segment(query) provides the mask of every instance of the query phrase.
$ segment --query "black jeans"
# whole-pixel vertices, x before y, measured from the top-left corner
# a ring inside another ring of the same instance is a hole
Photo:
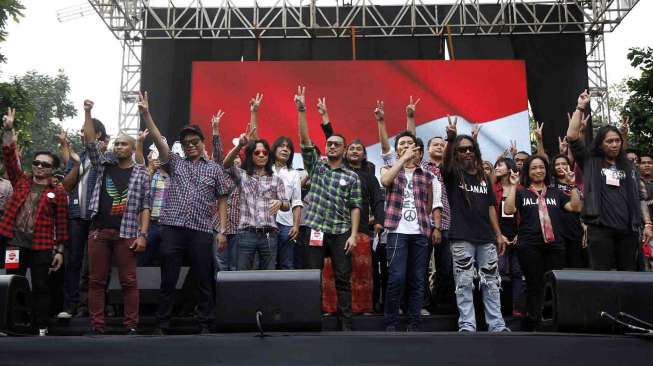
[[[621,231],[601,226],[592,225],[588,225],[588,244],[591,270],[611,270],[613,267],[620,271],[637,271],[637,257],[639,241],[637,233],[630,231]]]
[[[563,238],[566,254],[566,261],[565,268],[588,268],[587,263],[586,248],[582,248],[582,238],[577,240],[565,238]]]
[[[7,274],[26,276],[27,268],[30,268],[33,299],[32,307],[36,318],[36,324],[38,328],[47,328],[50,313],[50,284],[49,271],[53,258],[53,254],[51,250],[40,250],[36,251],[24,248],[19,248],[19,257],[20,265],[18,269],[8,269]]]
[[[455,285],[453,270],[453,261],[452,254],[448,237],[448,231],[442,231],[442,242],[434,246],[435,265],[436,271],[435,276],[434,287],[435,297],[433,307],[443,307],[447,308],[456,306]]]
[[[561,243],[555,244],[533,243],[527,243],[521,242],[517,247],[517,252],[521,268],[526,280],[526,293],[528,318],[536,325],[540,321],[544,289],[544,274],[551,270],[563,268],[566,260],[564,247]]]
[[[211,326],[215,318],[214,307],[214,286],[215,260],[213,238],[213,234],[205,232],[178,227],[161,225],[161,231],[162,241],[160,245],[161,283],[161,290],[159,306],[157,317],[160,328],[169,329],[174,303],[174,296],[177,282],[185,254],[189,256],[191,269],[187,275],[193,275],[199,289],[199,319],[202,326]]]
[[[342,234],[324,234],[323,243],[322,247],[310,246],[307,249],[307,258],[308,260],[306,264],[308,269],[322,269],[325,256],[330,256],[332,261],[338,304],[338,313],[340,325],[351,325],[352,312],[351,307],[352,303],[351,290],[351,283],[352,263],[350,254],[345,254],[344,246],[351,233],[347,232]]]
[[[75,309],[80,302],[80,282],[84,257],[86,251],[90,224],[90,220],[76,219],[69,219],[68,225],[70,238],[65,253],[65,259],[64,263],[65,267],[64,294],[64,310],[71,311]],[[88,282],[86,282],[86,293],[88,290]],[[88,297],[84,296],[85,300]]]

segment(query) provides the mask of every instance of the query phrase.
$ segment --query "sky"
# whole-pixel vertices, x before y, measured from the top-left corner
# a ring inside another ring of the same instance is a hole
[[[0,64],[0,79],[8,80],[15,75],[20,75],[30,70],[35,70],[46,74],[55,75],[59,69],[63,69],[70,79],[70,98],[81,112],[84,98],[95,101],[94,115],[105,122],[110,134],[115,134],[118,129],[118,123],[122,51],[121,45],[95,13],[70,21],[60,23],[57,19],[57,11],[68,7],[88,4],[81,0],[20,0],[26,8],[23,18],[17,23],[9,21],[7,42],[0,43],[1,52],[9,59],[5,65]],[[639,72],[631,67],[626,57],[629,48],[653,46],[653,38],[650,34],[650,14],[653,14],[653,0],[641,0],[614,32],[607,34],[605,38],[608,79],[609,83],[616,83],[625,77],[638,76]],[[69,129],[79,129],[83,121],[81,117],[61,122],[63,127]]]

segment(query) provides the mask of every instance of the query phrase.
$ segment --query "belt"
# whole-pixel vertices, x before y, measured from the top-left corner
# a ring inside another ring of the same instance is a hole
[[[257,227],[246,227],[242,230],[245,231],[260,234],[269,234],[276,233],[277,229],[276,228],[266,227],[259,228]]]

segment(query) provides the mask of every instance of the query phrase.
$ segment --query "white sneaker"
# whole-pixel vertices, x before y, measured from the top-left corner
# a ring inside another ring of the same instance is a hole
[[[427,316],[431,315],[429,311],[428,310],[423,308],[420,312],[421,316]]]
[[[43,329],[39,329],[39,336],[42,337],[47,335],[48,333],[48,329],[46,328],[41,328]]]
[[[70,319],[72,318],[72,314],[66,311],[61,311],[57,316],[58,319]]]

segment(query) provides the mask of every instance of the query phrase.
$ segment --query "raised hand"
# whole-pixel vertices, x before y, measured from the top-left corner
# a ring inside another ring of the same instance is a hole
[[[85,101],[84,99],[84,107],[83,107],[85,111],[90,112],[94,106],[94,102],[90,100],[86,99]]]
[[[576,173],[569,168],[567,167],[563,169],[566,178],[569,183],[570,184],[574,185],[576,181],[575,174]]]
[[[327,111],[326,98],[324,97],[320,98],[318,98],[317,109],[319,114],[323,116],[324,115],[329,112]]]
[[[539,141],[543,141],[543,129],[544,123],[540,123],[536,121],[536,128],[534,132],[537,140]]]
[[[456,137],[457,133],[457,116],[452,119],[450,115],[447,115],[448,123],[446,130],[448,139],[450,140]]]
[[[482,126],[478,125],[475,125],[472,129],[471,134],[472,138],[476,141],[477,141],[478,136],[481,130]]]
[[[374,110],[374,114],[377,121],[379,121],[379,122],[384,120],[384,102],[379,100],[377,100],[376,107]]]
[[[518,153],[517,144],[516,140],[510,140],[510,153],[513,159],[517,154]]]
[[[71,148],[70,154],[70,158],[74,163],[79,164],[81,163],[81,159],[79,155],[73,150]]]
[[[305,91],[306,87],[298,86],[297,90],[297,94],[295,94],[294,98],[294,102],[296,105],[298,109],[305,109]]]
[[[416,110],[416,106],[420,101],[422,99],[418,98],[417,100],[413,101],[413,97],[411,95],[410,98],[409,103],[406,107],[406,113],[407,117],[411,118],[415,118],[414,117]]]
[[[143,93],[139,92],[139,99],[138,106],[140,113],[144,114],[148,114],[149,112],[149,98],[147,90]]]
[[[626,115],[625,115],[621,117],[623,118],[622,119],[619,124],[618,129],[623,136],[625,138],[628,134],[630,122],[630,116]]]
[[[253,112],[257,112],[259,108],[263,98],[263,94],[261,93],[257,93],[255,97],[251,99],[250,100],[249,105],[250,103],[250,111]]]
[[[57,141],[61,146],[65,146],[68,144],[67,133],[62,129],[61,128],[59,134],[56,135]]]
[[[581,120],[580,123],[581,124],[580,131],[582,134],[587,128],[587,127],[590,116],[589,114],[585,115],[586,114],[582,114]]]
[[[510,176],[509,180],[511,185],[517,185],[519,182],[520,176],[519,178],[519,173],[514,171],[511,168],[510,172]]]
[[[139,131],[138,134],[137,140],[142,144],[145,139],[146,139],[149,134],[149,129],[144,129],[146,130]]]
[[[218,130],[219,128],[220,123],[221,119],[224,115],[224,113],[222,110],[218,110],[218,111],[216,114],[212,116],[211,121],[211,125],[213,130]]]
[[[584,110],[585,110],[587,106],[590,101],[590,96],[586,88],[579,96],[577,102],[577,109]]]
[[[5,130],[9,130],[13,129],[13,125],[15,120],[15,109],[10,107],[8,107],[7,112],[8,113],[3,116],[3,127]]]
[[[401,157],[403,164],[405,164],[409,162],[419,156],[419,153],[420,149],[418,146],[414,146],[409,148],[405,151]]]
[[[559,153],[565,155],[568,153],[568,144],[567,137],[565,136],[563,137],[558,137],[559,143]]]

